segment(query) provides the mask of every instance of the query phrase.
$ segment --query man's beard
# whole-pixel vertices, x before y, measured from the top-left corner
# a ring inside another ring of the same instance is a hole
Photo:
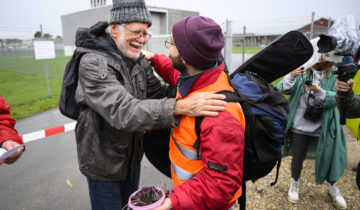
[[[117,40],[116,44],[118,48],[124,56],[132,60],[134,60],[138,58],[140,54],[140,52],[136,55],[134,55],[126,51],[126,50],[123,43],[124,43],[125,38],[124,33],[121,33]]]
[[[184,64],[180,55],[179,55],[175,57],[170,56],[170,57],[172,61],[172,66],[183,74],[186,74],[186,68]]]

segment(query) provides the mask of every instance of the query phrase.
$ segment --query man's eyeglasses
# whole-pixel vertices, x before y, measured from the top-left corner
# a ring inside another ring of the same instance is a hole
[[[144,32],[141,30],[132,30],[128,28],[123,24],[119,25],[121,26],[127,30],[131,33],[131,36],[138,38],[144,37],[146,40],[147,41],[151,39],[152,35],[151,36],[150,32]]]
[[[165,42],[165,46],[168,50],[169,49],[171,45],[175,45],[176,44],[172,41],[170,37],[169,37],[163,42]]]

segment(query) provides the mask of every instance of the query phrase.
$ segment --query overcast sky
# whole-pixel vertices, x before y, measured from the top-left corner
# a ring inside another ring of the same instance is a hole
[[[360,24],[360,0],[287,0],[145,0],[148,6],[153,6],[198,11],[203,15],[212,18],[224,28],[226,19],[232,21],[232,33],[241,33],[245,25],[247,33],[264,34],[280,34],[300,27],[307,24],[311,21],[311,13],[315,11],[315,20],[321,17],[334,19],[352,14],[355,16],[357,24]],[[67,14],[88,9],[90,8],[90,0],[1,0],[0,15],[0,38],[32,38],[35,32],[40,29],[40,23],[43,27],[43,32],[62,36],[61,21],[61,15]],[[107,4],[112,4],[112,0],[107,0]]]

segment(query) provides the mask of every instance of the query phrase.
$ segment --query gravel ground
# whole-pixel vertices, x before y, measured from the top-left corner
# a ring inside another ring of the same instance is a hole
[[[300,187],[299,194],[300,202],[296,204],[289,203],[287,199],[287,193],[289,188],[291,171],[290,169],[291,157],[286,157],[282,159],[278,182],[274,187],[270,187],[270,183],[275,180],[276,170],[272,170],[271,174],[259,180],[255,183],[247,182],[247,209],[300,209],[336,209],[332,204],[332,200],[328,193],[327,183],[320,185],[316,185],[314,172],[315,164],[315,160],[305,160],[300,180]],[[357,164],[360,159],[360,143],[349,130],[348,128],[344,126],[344,131],[347,139],[348,159],[347,167],[343,175],[338,182],[338,186],[347,204],[347,209],[360,210],[360,190],[357,188],[355,178],[357,173],[351,169]]]

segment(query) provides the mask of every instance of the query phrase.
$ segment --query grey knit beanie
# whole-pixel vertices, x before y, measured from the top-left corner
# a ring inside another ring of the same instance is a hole
[[[133,22],[138,22],[147,23],[150,27],[152,24],[152,20],[151,15],[147,8],[145,3],[144,0],[113,0],[113,8],[111,9],[110,18],[110,24],[115,24],[113,23],[119,24]]]

